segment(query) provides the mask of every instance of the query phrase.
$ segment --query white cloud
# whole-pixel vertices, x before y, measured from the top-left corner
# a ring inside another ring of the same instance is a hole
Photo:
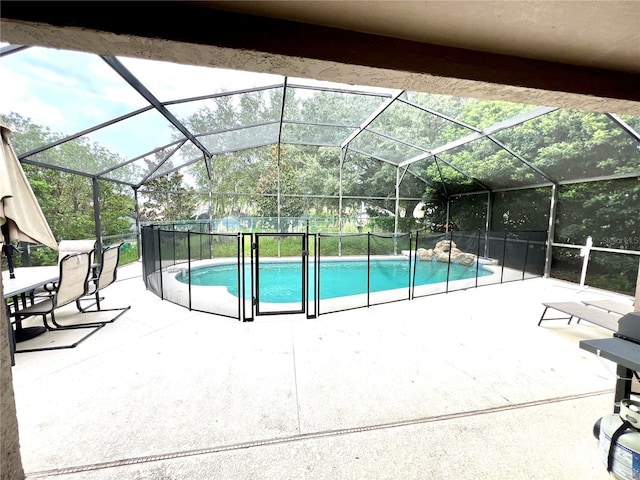
[[[165,62],[127,58],[120,58],[121,62],[161,101],[167,101],[213,94],[225,91],[231,91],[282,83],[284,78],[278,75],[262,74],[196,66],[173,64]]]
[[[61,108],[44,99],[39,98],[33,94],[34,82],[31,78],[6,69],[0,63],[0,76],[4,87],[0,88],[0,105],[2,105],[2,113],[16,112],[23,117],[30,118],[36,123],[47,126],[53,130],[58,130],[68,125],[65,114]]]
[[[70,135],[147,106],[148,102],[99,56],[89,54],[34,47],[0,58],[0,77],[2,81],[0,92],[0,108],[2,113],[15,112],[58,133]],[[266,86],[284,84],[284,76],[184,65],[141,59],[119,58],[125,67],[162,102]],[[167,143],[173,130],[166,125],[166,120],[162,118],[152,121],[144,114],[145,121],[130,120],[91,135],[91,139],[99,142],[116,152],[127,155],[143,153],[140,148],[152,148],[161,142]],[[350,86],[306,79],[290,78],[289,82],[301,85],[343,88]],[[170,106],[179,116],[183,116],[202,106],[200,102]],[[380,88],[356,87],[368,91],[388,91]]]

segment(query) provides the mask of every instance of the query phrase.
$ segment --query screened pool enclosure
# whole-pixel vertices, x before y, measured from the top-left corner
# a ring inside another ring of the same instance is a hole
[[[236,240],[262,233],[285,235],[301,234],[323,244],[323,235],[343,237],[338,243],[375,238],[393,238],[392,244],[405,243],[414,231],[411,244],[384,253],[414,258],[416,241],[425,235],[484,237],[535,236],[535,275],[549,275],[627,293],[634,291],[640,257],[640,117],[607,112],[592,112],[386,89],[127,58],[4,44],[1,49],[0,70],[5,86],[0,117],[13,130],[12,143],[57,238],[98,238],[100,246],[121,238],[143,258],[147,253],[140,238],[143,226],[154,225],[154,231],[184,231]],[[28,246],[31,256],[22,262],[46,263],[50,257]],[[501,258],[476,249],[476,257]],[[590,266],[584,271],[585,245]],[[214,249],[201,256],[214,259]]]

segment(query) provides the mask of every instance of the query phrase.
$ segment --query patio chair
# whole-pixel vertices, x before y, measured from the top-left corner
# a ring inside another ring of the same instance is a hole
[[[76,300],[76,304],[79,311],[83,313],[103,311],[117,311],[121,312],[108,321],[101,321],[102,324],[112,323],[128,310],[130,306],[106,309],[101,307],[101,302],[104,298],[100,296],[100,292],[116,281],[117,275],[117,270],[122,242],[103,249],[100,260],[99,275],[94,275],[94,277],[89,279],[86,294],[81,298]],[[90,299],[94,301],[89,305],[83,307],[81,302]],[[95,305],[96,309],[90,309]]]
[[[58,244],[58,265],[64,257],[70,254],[83,253],[89,253],[90,255],[89,262],[90,260],[90,265],[94,265],[94,254],[96,247],[96,239],[83,239],[79,240],[61,240]],[[57,283],[49,283],[35,290],[33,293],[38,296],[49,295],[54,292],[57,287]]]
[[[96,239],[83,239],[79,240],[61,240],[58,245],[58,251],[59,261],[67,255],[75,253],[91,253],[90,262],[93,262],[93,255],[95,251],[97,242]]]
[[[88,282],[90,276],[92,252],[68,254],[60,260],[59,267],[59,279],[55,288],[50,295],[37,297],[37,302],[24,308],[16,310],[12,315],[18,323],[26,318],[37,315],[42,316],[44,327],[49,331],[56,331],[89,328],[90,332],[72,344],[66,345],[58,345],[50,347],[31,348],[16,350],[16,353],[60,349],[73,348],[104,326],[104,323],[83,323],[62,325],[56,320],[55,311],[73,302],[86,295]],[[48,314],[50,318],[50,324],[47,320]]]

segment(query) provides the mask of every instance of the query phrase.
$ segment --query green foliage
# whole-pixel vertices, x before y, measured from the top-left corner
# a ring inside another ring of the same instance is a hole
[[[286,237],[260,237],[259,242],[259,253],[260,257],[302,257],[302,245],[300,237]]]
[[[183,183],[184,175],[178,171],[172,173],[149,182],[141,193],[146,196],[147,199],[140,211],[141,220],[146,221],[166,221],[190,219],[194,218],[198,200],[192,187],[185,187]]]
[[[93,187],[91,178],[61,171],[24,164],[23,168],[56,240],[96,238],[93,202]],[[95,144],[90,143],[85,137],[75,141],[64,143],[55,149],[46,150],[37,158],[41,162],[71,168],[75,167],[87,171],[99,171],[114,164],[114,155]],[[112,182],[99,182],[99,200],[101,207],[102,235],[116,235],[126,233],[131,225],[130,219],[133,214],[133,197],[123,186]],[[0,119],[12,128],[11,142],[16,152],[26,152],[59,139],[61,136],[14,113],[9,115],[0,115]],[[34,262],[47,262],[48,255],[40,251],[35,254]]]
[[[609,248],[630,249],[638,249],[640,234],[640,219],[638,215],[638,206],[640,202],[640,178],[634,178],[592,183],[573,184],[561,186],[558,191],[558,206],[555,242],[585,244],[587,236],[591,236],[595,245]]]
[[[138,252],[136,244],[133,244],[128,242],[123,244],[120,248],[119,265],[124,265],[136,262],[138,259]]]
[[[338,256],[339,253],[345,256],[358,255],[367,255],[367,250],[368,240],[366,234],[344,237],[340,239],[336,237],[320,237],[320,251],[322,256]]]
[[[282,148],[278,156],[278,147],[274,147],[268,159],[266,171],[259,179],[256,185],[254,200],[259,215],[265,217],[298,217],[304,215],[302,199],[298,196],[300,191],[295,171],[291,165],[286,162],[286,151]],[[273,192],[280,192],[280,202],[277,195],[273,196]]]
[[[636,282],[638,271],[638,257],[630,255],[621,255],[603,252],[591,251],[585,282],[589,286],[632,296],[635,295]],[[564,248],[553,248],[552,274],[553,278],[558,278],[579,284],[582,271],[583,260],[578,251]]]
[[[369,247],[371,255],[390,255],[397,251],[409,249],[410,245],[409,235],[400,235],[395,241],[393,236],[383,237],[371,234],[369,242],[369,234],[364,233],[341,236],[325,235],[320,235],[320,248],[322,256],[336,256],[340,254],[345,256],[358,255],[366,255]],[[208,258],[236,258],[238,253],[237,237],[221,237],[216,235],[194,234],[190,237],[191,259]],[[259,242],[259,253],[261,257],[301,257],[302,251],[301,237],[297,236],[275,236],[261,235]],[[169,236],[163,238],[161,247],[163,252],[175,252],[175,257],[178,262],[186,262],[188,255],[186,236],[182,235],[176,238]],[[251,235],[245,235],[245,255],[250,255]],[[173,253],[169,255],[173,259]]]
[[[447,198],[442,192],[435,188],[427,185],[423,198],[424,208],[423,206],[425,224],[429,225],[430,230],[436,232],[442,232],[446,231],[447,221]]]
[[[551,188],[545,186],[545,188],[500,192],[493,194],[493,204],[491,230],[505,230],[509,231],[520,230],[548,230],[551,195]]]
[[[453,198],[450,207],[450,229],[457,231],[465,231],[486,230],[487,194],[482,195],[471,195]]]
[[[43,248],[31,249],[30,256],[31,262],[33,266],[54,265],[58,262],[58,252],[54,250],[47,247],[41,247]]]
[[[638,215],[638,206],[640,202],[640,178],[633,178],[591,183],[581,183],[561,186],[558,190],[558,204],[555,234],[555,242],[582,245],[586,243],[587,237],[591,236],[594,246],[624,250],[638,250],[640,246],[640,219]],[[591,253],[587,277],[587,281],[590,286],[621,292],[631,295],[635,294],[638,266],[637,257],[628,255],[605,254],[598,251]],[[575,253],[556,248],[554,249],[553,274],[574,282],[578,282],[582,266],[582,258],[576,258]]]
[[[284,114],[287,120],[304,122],[317,121],[325,124],[321,127],[303,123],[287,125],[283,133],[283,141],[292,142],[281,150],[280,179],[277,170],[277,153],[264,147],[217,155],[211,161],[211,179],[201,162],[190,170],[200,189],[213,192],[212,217],[237,216],[241,214],[277,217],[277,192],[280,184],[281,217],[327,213],[337,215],[338,202],[337,198],[340,193],[340,149],[330,145],[339,144],[352,130],[344,125],[362,123],[383,100],[379,97],[348,94],[339,94],[320,91],[299,98],[294,88],[287,94]],[[182,121],[195,132],[213,132],[209,139],[213,142],[232,149],[232,144],[263,143],[262,137],[274,139],[274,132],[266,126],[257,126],[244,131],[227,131],[236,126],[247,126],[279,119],[283,91],[276,89],[270,92],[248,96],[243,94],[240,102],[232,102],[230,98],[220,99],[215,108],[204,108]],[[382,195],[395,198],[396,167],[376,160],[367,155],[355,155],[348,158],[343,167],[343,195],[365,197],[370,205],[381,208],[385,202],[369,197]],[[415,198],[411,201],[403,200],[403,207],[412,212],[422,193],[425,184],[409,174],[401,184],[402,196]],[[343,198],[343,215],[359,209],[361,199]],[[312,146],[296,145],[296,138],[314,138],[318,145]],[[417,125],[415,119],[405,118],[406,126]]]
[[[391,216],[385,215],[377,215],[369,217],[369,223],[371,227],[376,228],[381,231],[388,232],[393,232],[395,227],[395,218]]]

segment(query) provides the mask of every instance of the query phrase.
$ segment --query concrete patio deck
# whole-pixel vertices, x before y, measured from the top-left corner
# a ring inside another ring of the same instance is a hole
[[[608,479],[592,430],[595,420],[612,412],[615,365],[578,348],[579,340],[612,336],[610,332],[594,325],[549,321],[537,326],[545,301],[612,299],[630,302],[630,298],[551,279],[532,279],[326,315],[310,321],[301,316],[259,317],[253,324],[191,311],[162,300],[145,290],[139,263],[120,268],[118,282],[105,290],[105,306],[133,305],[117,322],[108,325],[74,349],[17,354],[13,373],[23,465],[28,479],[84,480],[139,479],[567,479]],[[59,341],[75,332],[53,332],[31,342]]]

